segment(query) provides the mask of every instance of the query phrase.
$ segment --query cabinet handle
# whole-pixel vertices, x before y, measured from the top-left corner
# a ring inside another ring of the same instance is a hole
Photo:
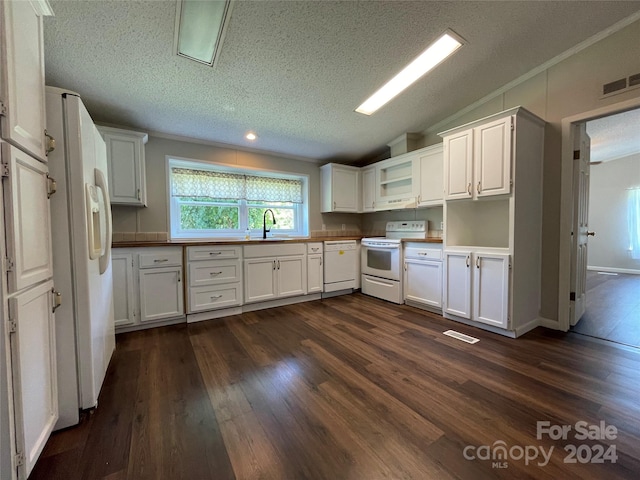
[[[273,269],[275,272],[276,268],[276,260],[274,260],[273,263]]]
[[[141,193],[139,187],[137,190],[137,200],[140,201],[141,199]]]
[[[404,262],[404,270],[407,271],[407,264],[408,263]]]
[[[466,259],[466,267],[468,268],[470,265],[470,256],[467,256]]]
[[[277,264],[277,269],[280,270],[280,262],[278,259]]]
[[[333,204],[333,208],[335,211],[336,207],[336,203],[334,200]]]
[[[166,258],[164,259],[156,259],[155,258],[154,263],[161,263],[170,261]]]
[[[324,265],[323,264],[323,261],[321,256],[320,258],[320,266]]]
[[[182,282],[181,281],[181,271],[179,271],[178,274],[178,283]]]
[[[481,192],[481,182],[479,181],[477,185],[477,193],[480,194]]]
[[[209,252],[209,255],[219,255],[223,252]]]
[[[476,268],[480,269],[480,258],[482,258],[478,256],[476,259],[475,265],[476,263]]]
[[[473,194],[471,192],[471,183],[468,183],[468,185],[467,189],[468,195],[469,195]]]
[[[44,134],[47,140],[46,141],[45,152],[45,156],[48,156],[49,153],[55,150],[56,146],[56,142],[55,138],[50,135],[45,128],[44,133]]]
[[[52,288],[51,291],[53,297],[52,312],[55,312],[57,308],[61,307],[61,293]]]
[[[210,300],[215,300],[220,298],[222,297],[221,293],[220,295],[216,295],[209,297],[212,299]]]
[[[216,275],[218,275],[222,273],[222,271],[219,271],[215,272],[210,272],[210,274],[211,276]]]
[[[372,204],[372,209],[375,208],[375,201],[373,201]]]
[[[48,174],[47,175],[47,180],[48,184],[47,191],[47,199],[51,198],[51,196],[57,192],[57,183],[55,179]]]

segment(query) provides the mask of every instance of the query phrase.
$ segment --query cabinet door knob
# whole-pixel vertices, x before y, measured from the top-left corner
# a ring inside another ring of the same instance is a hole
[[[596,232],[594,231],[587,231],[587,236],[594,236],[595,238]]]

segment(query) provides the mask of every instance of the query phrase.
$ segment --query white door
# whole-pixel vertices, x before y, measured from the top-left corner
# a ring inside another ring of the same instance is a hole
[[[424,261],[413,259],[405,259],[404,286],[404,299],[416,302],[439,309],[442,308],[442,301],[443,285],[442,262],[436,262]]]
[[[470,319],[471,317],[471,273],[470,269],[471,259],[471,253],[467,251],[463,252],[453,251],[444,252],[444,259],[445,277],[443,297],[444,302],[443,307],[444,311],[450,314]]]
[[[106,143],[108,164],[110,200],[112,204],[141,205],[146,205],[146,195],[144,177],[144,134],[129,134],[125,131],[119,132],[115,129],[110,129],[103,127],[98,127]]]
[[[140,305],[140,322],[146,322],[155,321],[170,318],[178,317],[184,315],[182,277],[182,267],[164,267],[145,269],[139,271]]]
[[[476,253],[472,267],[474,272],[473,279],[473,311],[472,320],[502,328],[508,328],[509,288],[509,254],[492,254]]]
[[[357,212],[358,208],[358,173],[357,169],[345,169],[334,166],[332,170],[332,181],[333,211],[353,212]]]
[[[297,256],[279,257],[277,260],[277,269],[276,267],[278,282],[278,297],[285,297],[303,295],[307,294],[307,277],[305,256]]]
[[[420,185],[419,206],[440,205],[443,203],[443,151],[441,145],[420,155],[419,159],[420,171]]]
[[[570,319],[571,325],[576,325],[585,312],[588,238],[594,232],[588,232],[588,215],[590,160],[590,139],[586,132],[586,123],[573,125],[574,151],[573,176],[573,199],[574,203],[573,216],[571,262]]]
[[[370,212],[375,210],[376,179],[375,167],[362,168],[361,174],[362,180],[362,212]]]
[[[277,261],[275,257],[267,257],[263,258],[258,258],[246,259],[244,262],[245,295],[244,299],[245,303],[265,301],[275,299],[277,295],[276,284],[276,271]]]
[[[133,272],[133,255],[130,253],[124,253],[116,252],[112,254],[113,297],[115,327],[131,325],[135,323],[135,290]]]
[[[1,117],[2,137],[12,144],[28,152],[37,159],[46,162],[45,143],[44,55],[43,48],[43,28],[41,3],[32,1],[3,1],[0,6],[4,23],[0,29],[3,63],[0,95],[5,102],[6,114]]]
[[[474,129],[474,176],[475,183],[472,187],[477,197],[504,194],[510,193],[511,187],[510,181],[511,177],[511,157],[512,117],[508,117],[485,124]]]
[[[473,129],[464,131],[443,138],[444,158],[444,191],[445,199],[450,200],[461,198],[472,198],[472,193],[473,143]]]
[[[55,331],[52,298],[53,281],[50,280],[17,295],[9,300],[9,319],[15,323],[15,331],[10,332],[11,361],[13,384],[17,450],[23,457],[23,464],[19,469],[19,478],[27,478],[43,449],[58,418],[58,406]]]
[[[323,291],[323,254],[319,254],[315,255],[307,255],[307,293],[318,293]]]
[[[53,267],[50,217],[48,200],[50,183],[47,166],[7,143],[2,143],[2,162],[8,177],[3,177],[3,185],[6,216],[5,214],[7,245],[7,255],[13,265],[9,265],[8,286],[10,292],[21,290],[53,276]]]

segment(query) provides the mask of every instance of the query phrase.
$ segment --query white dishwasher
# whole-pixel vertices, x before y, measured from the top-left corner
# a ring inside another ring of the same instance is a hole
[[[356,278],[359,272],[356,272],[357,258],[357,245],[355,240],[333,240],[324,242],[324,292],[333,292],[348,289],[354,289],[356,286]]]

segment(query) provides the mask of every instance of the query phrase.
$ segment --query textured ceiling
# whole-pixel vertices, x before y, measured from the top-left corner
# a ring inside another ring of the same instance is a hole
[[[591,154],[590,158],[592,162],[603,162],[620,159],[633,155],[640,154],[640,108],[622,113],[587,122],[587,132],[591,139]]]
[[[51,1],[55,16],[45,19],[46,83],[79,92],[96,121],[316,159],[359,159],[377,151],[404,132],[423,130],[640,9],[639,2],[593,1],[523,1],[491,2],[451,1],[236,1],[218,64],[214,69],[174,55],[173,42],[176,2],[100,1]],[[354,112],[356,107],[449,27],[468,42],[460,51],[370,118]],[[260,136],[254,144],[244,140],[244,134],[251,129]]]

